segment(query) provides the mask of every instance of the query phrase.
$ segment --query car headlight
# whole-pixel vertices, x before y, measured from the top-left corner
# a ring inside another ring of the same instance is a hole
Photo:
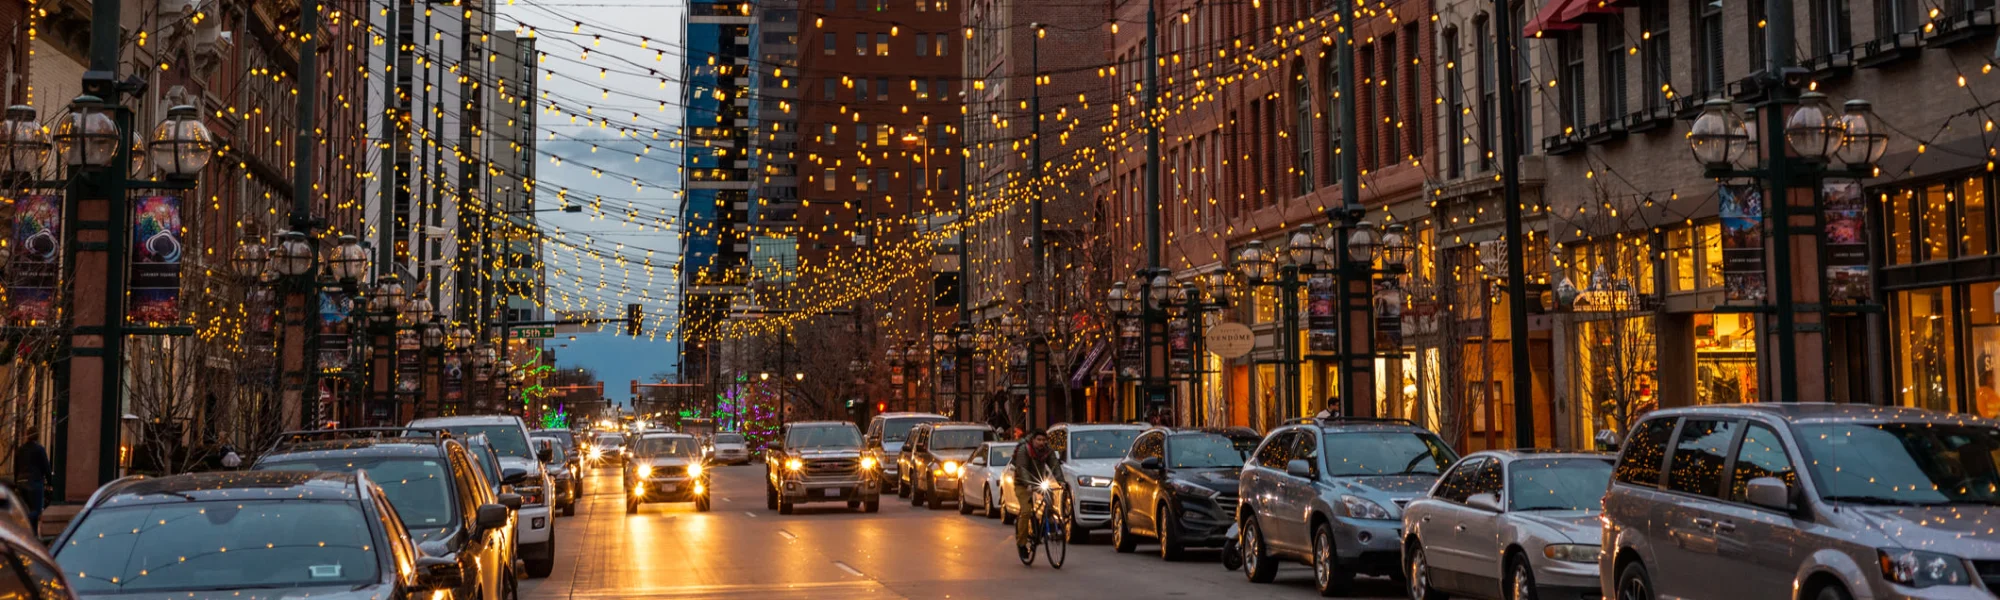
[[[796,458],[786,459],[785,465],[786,469],[796,472],[803,469],[803,462],[799,459]]]
[[[863,470],[873,470],[877,465],[876,459],[872,457],[863,457],[860,462],[860,468]]]
[[[637,470],[638,478],[649,478],[652,472],[652,465],[640,465]]]
[[[1580,563],[1595,563],[1599,561],[1602,547],[1595,545],[1573,544],[1551,544],[1544,547],[1543,552],[1546,557],[1557,561]]]
[[[1354,518],[1369,519],[1393,519],[1392,515],[1381,505],[1371,500],[1357,496],[1343,494],[1340,498],[1341,505],[1347,516]]]
[[[1964,561],[1958,557],[1945,554],[1915,550],[1893,548],[1877,550],[1883,577],[1891,582],[1918,588],[1943,585],[1970,585],[1972,579],[1965,567]]]
[[[1098,488],[1110,487],[1113,483],[1111,478],[1088,475],[1079,475],[1076,478],[1077,485],[1085,487]]]
[[[960,474],[961,470],[961,466],[954,461],[948,461],[944,463],[943,468],[944,472],[949,475],[956,476]]]
[[[1188,495],[1206,499],[1212,499],[1219,495],[1217,491],[1206,487],[1182,483],[1173,483],[1169,485],[1169,489],[1178,494]]]
[[[691,477],[699,477],[703,471],[703,466],[699,463],[690,463],[687,467],[687,474]]]

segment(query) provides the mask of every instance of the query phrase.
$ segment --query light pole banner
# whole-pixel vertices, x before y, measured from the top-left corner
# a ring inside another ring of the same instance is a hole
[[[1325,276],[1315,276],[1308,280],[1307,289],[1307,311],[1308,349],[1312,352],[1340,352],[1337,333],[1338,320],[1335,307],[1335,284],[1333,278]],[[1281,289],[1281,293],[1289,292]]]
[[[172,196],[145,196],[136,200],[133,207],[132,257],[128,321],[140,323],[171,323],[180,321],[179,305],[181,266],[183,251],[180,198]]]
[[[1827,283],[1830,303],[1866,303],[1871,297],[1869,275],[1868,236],[1866,222],[1866,208],[1860,184],[1856,181],[1827,181],[1823,188],[1825,219],[1824,223]]]
[[[1718,211],[1721,221],[1722,267],[1727,301],[1732,303],[1758,304],[1763,302],[1767,295],[1766,291],[1764,235],[1762,231],[1764,200],[1761,188],[1754,185],[1724,185],[1719,188],[1719,204]]]
[[[12,237],[13,248],[10,269],[13,277],[7,290],[9,325],[46,324],[54,319],[55,293],[60,279],[63,231],[62,214],[62,197],[54,195],[31,195],[20,198],[16,203]]]

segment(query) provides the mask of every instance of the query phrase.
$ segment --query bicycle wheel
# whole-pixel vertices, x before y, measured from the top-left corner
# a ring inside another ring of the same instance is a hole
[[[1046,517],[1043,521],[1042,537],[1045,541],[1045,554],[1050,567],[1061,569],[1066,558],[1067,537],[1060,512],[1045,509]]]

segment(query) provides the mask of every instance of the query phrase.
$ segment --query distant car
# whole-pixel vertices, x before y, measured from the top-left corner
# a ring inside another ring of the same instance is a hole
[[[1435,433],[1402,419],[1337,418],[1295,420],[1268,433],[1241,473],[1239,488],[1240,553],[1244,572],[1252,583],[1268,583],[1274,580],[1280,558],[1313,566],[1316,589],[1324,596],[1345,592],[1355,574],[1400,575],[1402,508],[1427,490],[1458,457]]]
[[[685,434],[649,433],[643,435],[630,446],[630,464],[626,470],[625,481],[627,514],[634,514],[645,502],[693,502],[697,511],[706,512],[711,510],[710,477],[695,437]]]
[[[41,542],[37,534],[27,523],[24,511],[17,519],[0,515],[0,598],[18,598],[24,600],[34,600],[38,591],[40,600],[72,600],[78,597],[55,559]],[[11,497],[12,491],[5,485],[0,485],[0,497]],[[0,512],[16,510],[13,508],[0,508]],[[16,560],[5,560],[10,555]]]
[[[1601,499],[1610,480],[1613,464],[1610,455],[1528,450],[1481,451],[1462,458],[1438,481],[1428,494],[1409,503],[1402,517],[1404,536],[1403,555],[1412,598],[1439,598],[1447,594],[1494,598],[1583,599],[1597,596]]]
[[[1051,445],[1060,455],[1063,461],[1062,477],[1065,483],[1073,483],[1070,494],[1072,518],[1067,521],[1070,528],[1068,542],[1080,544],[1088,543],[1091,530],[1109,526],[1111,519],[1111,487],[1117,464],[1126,456],[1134,441],[1148,427],[1134,424],[1062,424],[1048,429]],[[1010,492],[1002,494],[1008,522],[1022,512],[1017,498]],[[1006,485],[1012,486],[1012,476],[1006,476]],[[1008,473],[1015,473],[1014,465],[1010,465]]]
[[[410,428],[446,430],[455,436],[484,435],[491,446],[501,467],[500,482],[511,487],[510,491],[523,496],[523,506],[519,509],[517,522],[519,553],[526,562],[529,577],[547,577],[552,571],[556,559],[555,524],[551,510],[555,484],[544,467],[546,462],[553,460],[554,456],[538,454],[530,443],[527,429],[519,417],[508,415],[460,416],[419,419],[408,424]]]
[[[559,439],[538,436],[530,439],[536,446],[538,453],[549,453],[554,457],[546,466],[553,484],[552,487],[551,500],[563,516],[573,516],[575,512],[575,505],[579,498],[579,475],[571,469],[568,455]]]
[[[709,437],[711,460],[718,464],[736,465],[751,463],[751,458],[743,434],[730,432],[721,432]]]
[[[379,485],[413,541],[425,555],[457,561],[464,572],[462,585],[453,591],[454,596],[497,598],[511,596],[516,585],[513,511],[522,501],[516,494],[495,495],[471,455],[459,441],[435,436],[393,437],[351,437],[376,430],[317,430],[294,436],[301,441],[283,443],[266,452],[251,467],[252,471],[310,472],[317,471],[352,473],[365,471]]]
[[[861,432],[851,423],[843,421],[807,421],[786,424],[781,436],[782,443],[766,452],[767,488],[767,506],[783,514],[791,514],[797,504],[820,502],[845,502],[850,509],[859,508],[870,513],[879,511],[881,477],[876,459],[864,452]]]
[[[80,598],[243,597],[286,598],[376,598],[386,600],[418,600],[450,595],[467,577],[458,561],[419,553],[381,489],[363,472],[230,471],[151,478],[130,477],[113,482],[97,490],[51,547],[63,573],[76,575],[69,583]],[[492,513],[485,526],[504,526]]]
[[[1138,436],[1125,459],[1117,465],[1112,490],[1112,524],[1114,548],[1120,553],[1135,550],[1140,535],[1157,540],[1164,560],[1180,560],[1186,547],[1221,547],[1236,516],[1238,485],[1242,467],[1261,439],[1252,429],[1237,428],[1173,429],[1157,428]]]
[[[557,461],[567,467],[567,471],[572,474],[570,494],[573,499],[579,499],[583,496],[582,483],[584,472],[584,456],[576,435],[565,429],[543,429],[531,431],[530,436],[536,438],[546,438],[558,440],[562,445],[561,460]],[[572,512],[565,512],[565,517],[574,513]]]
[[[880,413],[872,418],[866,436],[866,446],[870,454],[882,468],[884,491],[895,491],[899,497],[908,498],[911,488],[907,486],[907,473],[900,461],[905,458],[904,445],[910,432],[917,424],[947,421],[951,419],[940,414],[908,412]]]
[[[592,467],[601,467],[608,463],[622,465],[624,457],[625,436],[618,433],[607,432],[596,434],[592,439],[586,458]]]
[[[940,508],[945,501],[957,499],[963,470],[975,449],[982,443],[995,441],[996,437],[992,427],[984,424],[946,421],[919,424],[912,432],[903,452],[909,457],[902,462],[911,468],[907,475],[913,487],[911,495],[913,505],[925,505],[934,510]]]
[[[1010,488],[1001,488],[1001,474],[1011,459],[1016,444],[1011,442],[986,442],[974,451],[966,464],[959,489],[958,503],[961,514],[968,514],[976,507],[988,518],[999,518],[1002,510],[999,496],[1012,493]]]

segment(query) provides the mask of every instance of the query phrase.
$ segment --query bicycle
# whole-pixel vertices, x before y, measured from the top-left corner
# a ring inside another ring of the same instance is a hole
[[[1065,488],[1049,479],[1045,479],[1031,491],[1031,501],[1034,505],[1032,517],[1025,515],[1021,518],[1032,518],[1030,530],[1032,535],[1027,541],[1028,552],[1020,556],[1024,565],[1032,566],[1037,551],[1041,550],[1050,566],[1057,569],[1061,568],[1066,558],[1067,543],[1068,503],[1064,494]]]

